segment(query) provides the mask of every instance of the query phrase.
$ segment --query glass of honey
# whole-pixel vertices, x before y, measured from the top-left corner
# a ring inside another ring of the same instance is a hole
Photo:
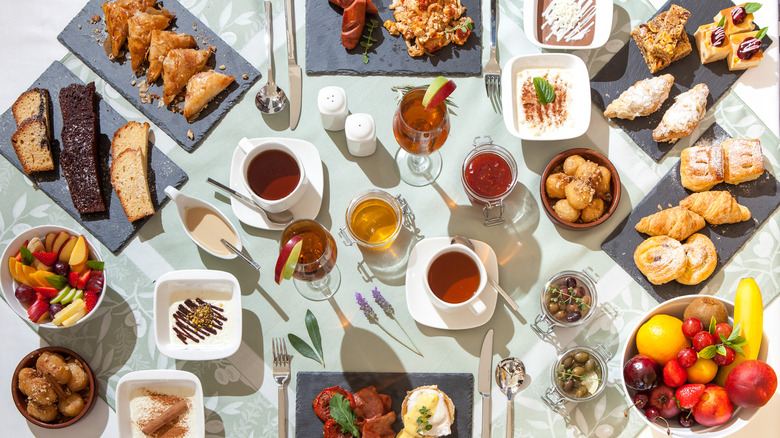
[[[412,214],[411,210],[405,200],[399,195],[395,197],[384,191],[375,189],[366,191],[351,200],[346,212],[346,227],[340,230],[339,234],[346,245],[350,246],[356,243],[362,247],[374,250],[389,247],[397,237],[402,227],[404,217]]]
[[[437,151],[446,141],[450,128],[447,105],[445,101],[431,109],[427,109],[422,105],[422,100],[426,91],[426,87],[419,87],[411,90],[404,95],[394,115],[393,122],[393,130],[396,140],[401,147],[395,157],[403,181],[413,186],[424,186],[433,182],[440,173],[442,165],[441,154]]]
[[[493,143],[489,136],[484,137],[477,137],[474,141],[474,148],[469,152],[464,160],[462,171],[462,183],[467,195],[472,202],[483,205],[484,226],[491,226],[503,223],[503,215],[505,208],[503,201],[511,192],[517,183],[517,164],[509,151],[502,147]]]
[[[341,279],[339,270],[336,265],[337,249],[333,236],[318,222],[308,219],[299,219],[289,224],[284,230],[281,237],[280,251],[293,236],[301,236],[303,243],[298,262],[293,273],[293,281],[298,292],[307,299],[318,301],[330,298],[338,289]]]

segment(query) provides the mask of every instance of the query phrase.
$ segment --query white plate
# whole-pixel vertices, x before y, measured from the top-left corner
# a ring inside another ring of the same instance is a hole
[[[566,46],[539,42],[536,31],[537,27],[537,13],[539,0],[525,0],[523,13],[525,34],[528,40],[539,47],[549,49],[576,50],[591,49],[601,47],[608,41],[612,27],[613,5],[613,0],[590,0],[595,2],[595,16],[594,27],[595,25],[594,37],[590,45],[584,46]]]
[[[227,272],[212,270],[182,270],[169,272],[159,277],[155,284],[153,309],[155,338],[157,346],[161,353],[173,359],[188,360],[214,360],[228,357],[237,351],[240,346],[242,337],[242,317],[241,294],[240,286],[235,276]],[[232,322],[232,332],[222,334],[229,336],[228,342],[220,345],[200,345],[196,343],[185,345],[173,345],[174,337],[171,332],[169,310],[172,292],[183,291],[192,291],[192,299],[198,295],[197,291],[208,290],[214,290],[230,294],[228,305],[231,314],[229,318]]]
[[[436,307],[430,300],[425,290],[424,281],[426,264],[434,252],[443,247],[451,244],[451,237],[439,237],[437,238],[426,238],[415,245],[410,253],[406,277],[406,292],[407,306],[410,314],[418,323],[435,328],[455,330],[467,329],[481,326],[490,320],[495,310],[497,299],[497,291],[488,283],[485,291],[479,298],[485,306],[485,310],[479,314],[474,314],[469,308],[454,312],[445,312]],[[496,255],[492,248],[485,243],[477,240],[471,239],[475,247],[475,251],[484,264],[488,274],[498,282],[498,267]]]
[[[296,219],[303,218],[314,219],[319,212],[323,198],[324,186],[323,170],[320,155],[316,147],[311,143],[300,139],[284,138],[254,138],[249,140],[255,146],[268,142],[283,143],[298,152],[305,170],[308,181],[306,191],[300,201],[290,209]],[[234,213],[241,222],[252,227],[270,230],[283,230],[286,226],[269,222],[262,210],[254,208],[235,198],[231,197],[231,205]],[[243,182],[241,172],[241,161],[245,155],[244,151],[237,145],[232,158],[229,184],[231,188],[242,194],[251,196]]]
[[[132,431],[130,405],[130,396],[135,389],[146,387],[150,389],[161,388],[182,388],[193,392],[193,404],[192,409],[194,414],[192,436],[199,438],[205,437],[203,394],[200,380],[193,374],[187,371],[162,369],[164,370],[148,370],[131,372],[123,376],[119,381],[116,388],[116,411],[118,422],[120,438],[129,438],[133,436]]]
[[[502,109],[505,126],[513,136],[526,140],[544,141],[570,139],[583,135],[587,130],[590,122],[591,108],[591,100],[589,74],[587,67],[581,59],[571,54],[559,53],[545,53],[541,54],[516,56],[507,61],[502,70],[501,77],[502,85]],[[570,112],[575,118],[574,126],[546,132],[537,136],[520,132],[517,125],[517,73],[530,68],[559,68],[569,70],[573,76],[572,93]]]

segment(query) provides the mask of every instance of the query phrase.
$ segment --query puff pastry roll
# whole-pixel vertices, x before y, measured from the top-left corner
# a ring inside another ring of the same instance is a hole
[[[192,49],[176,49],[170,50],[163,63],[163,100],[166,105],[170,104],[173,100],[185,87],[190,78],[196,73],[204,69],[214,47],[210,47],[199,51]]]
[[[695,193],[685,198],[680,202],[680,206],[684,207],[703,216],[706,221],[712,225],[735,223],[747,220],[751,218],[751,212],[747,207],[740,205],[732,195],[726,191],[706,191],[708,192]]]
[[[682,186],[695,192],[705,191],[724,181],[724,169],[723,148],[720,146],[696,146],[683,149],[681,154],[680,173]]]
[[[683,273],[675,279],[679,283],[687,285],[694,285],[703,281],[713,273],[717,264],[717,256],[716,249],[712,241],[705,234],[696,233],[689,237],[682,246],[685,254],[687,264]]]
[[[128,19],[128,48],[131,58],[131,66],[134,71],[138,71],[141,67],[147,56],[151,41],[151,32],[154,30],[161,30],[167,27],[175,16],[167,10],[158,10],[153,8],[149,8],[144,12],[137,12]]]
[[[699,214],[693,212],[682,206],[678,206],[663,210],[643,218],[635,225],[635,229],[640,232],[652,236],[665,235],[677,240],[682,240],[702,229],[705,225],[705,219]]]
[[[609,104],[604,112],[604,116],[610,118],[618,118],[632,120],[636,117],[646,116],[658,110],[662,104],[668,97],[671,88],[674,82],[674,77],[670,74],[665,74],[660,76],[639,81],[625,91],[616,99]]]
[[[193,36],[182,33],[160,30],[152,30],[148,55],[149,65],[147,72],[147,84],[154,81],[161,75],[163,68],[163,62],[169,51],[173,49],[186,48],[195,48],[197,44]]]
[[[756,139],[729,139],[720,144],[723,150],[724,158],[725,182],[729,184],[737,184],[756,179],[764,172],[763,159],[763,154],[760,141]]]
[[[705,115],[707,98],[709,91],[708,87],[704,84],[697,84],[694,88],[677,96],[673,105],[667,110],[658,126],[653,131],[653,139],[657,142],[666,142],[673,143],[682,138],[691,134]]]
[[[634,255],[634,261],[639,270],[644,274],[651,283],[658,285],[663,284],[676,279],[685,271],[687,264],[685,253],[680,242],[667,236],[655,236],[647,239],[636,248]]]
[[[228,87],[235,80],[234,76],[227,75],[218,73],[213,70],[209,70],[197,73],[190,78],[186,87],[185,100],[183,113],[188,122],[192,123],[203,108],[215,97]]]

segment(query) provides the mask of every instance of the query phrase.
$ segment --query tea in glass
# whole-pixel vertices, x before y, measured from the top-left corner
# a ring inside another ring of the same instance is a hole
[[[337,248],[332,235],[321,225],[315,221],[307,219],[300,219],[289,224],[282,233],[280,249],[294,236],[301,236],[303,243],[298,262],[293,273],[294,282],[298,291],[306,298],[314,300],[322,300],[328,298],[334,294],[338,288],[340,281],[340,274],[336,266]]]

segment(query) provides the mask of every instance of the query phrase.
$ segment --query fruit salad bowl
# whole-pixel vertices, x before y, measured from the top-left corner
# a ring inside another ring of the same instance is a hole
[[[16,236],[6,247],[0,261],[0,288],[7,303],[20,317],[41,327],[56,329],[71,327],[82,323],[91,317],[104,298],[107,281],[104,274],[103,260],[96,248],[79,232],[61,226],[44,225],[32,228]]]
[[[691,427],[684,427],[680,425],[676,416],[666,419],[672,436],[680,437],[715,438],[731,436],[748,423],[760,408],[745,408],[734,405],[733,414],[729,420],[722,424],[715,426],[706,426],[697,423]],[[700,298],[699,294],[675,298],[660,304],[648,312],[638,320],[622,350],[621,370],[625,367],[626,363],[638,353],[636,341],[640,327],[656,315],[668,315],[683,320],[686,307],[696,299]],[[663,434],[667,435],[667,426],[660,418],[650,422],[643,412],[635,408],[630,409],[637,411],[630,415],[639,415],[650,427]],[[628,402],[627,406],[634,405],[634,396],[638,393],[627,385],[625,375],[621,372],[621,385]],[[761,361],[767,362],[768,343],[767,332],[764,331],[757,359]],[[734,325],[734,303],[717,297],[711,297],[723,303],[728,313],[728,323]],[[660,377],[663,384],[663,376]],[[676,389],[672,389],[673,394]]]

